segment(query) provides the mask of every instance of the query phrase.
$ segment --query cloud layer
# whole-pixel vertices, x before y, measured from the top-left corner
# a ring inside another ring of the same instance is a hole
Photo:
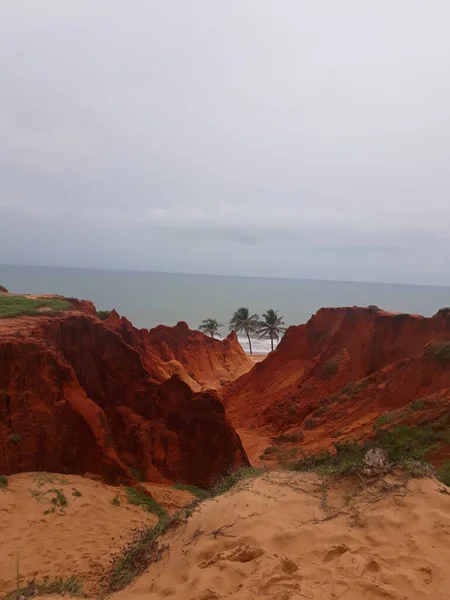
[[[450,121],[447,114],[450,103],[450,4],[445,0],[404,0],[363,3],[358,0],[290,0],[169,1],[137,0],[133,2],[40,0],[39,4],[18,0],[0,5],[0,263],[15,263],[362,280],[450,284]]]

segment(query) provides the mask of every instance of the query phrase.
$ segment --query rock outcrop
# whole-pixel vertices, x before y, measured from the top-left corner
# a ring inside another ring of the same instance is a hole
[[[245,353],[238,341],[234,331],[225,340],[219,340],[209,337],[198,331],[191,331],[186,323],[180,321],[174,328],[162,325],[149,330],[136,328],[125,318],[118,315],[116,311],[112,311],[105,324],[121,334],[125,341],[139,351],[144,360],[148,370],[156,380],[162,381],[176,375],[185,382],[195,391],[210,389],[220,390],[223,386],[249,371],[254,365]]]
[[[8,291],[4,286],[0,285],[0,293],[8,293]]]
[[[303,440],[303,448],[313,450],[330,447],[333,442],[372,436],[376,423],[414,423],[426,419],[430,421],[449,414],[450,404],[450,310],[443,309],[431,318],[405,314],[391,314],[373,308],[353,308],[321,309],[304,325],[289,328],[277,349],[251,371],[228,386],[223,393],[228,415],[236,427],[259,429],[265,433],[295,431]]]
[[[241,442],[225,414],[224,407],[214,392],[196,393],[176,375],[160,377],[150,369],[150,352],[127,338],[126,327],[115,328],[98,319],[92,304],[70,300],[75,310],[53,317],[29,317],[0,320],[0,473],[7,474],[23,471],[46,471],[81,474],[87,472],[101,476],[109,483],[129,482],[133,480],[131,470],[135,469],[148,481],[182,481],[204,486],[231,469],[249,464]]]

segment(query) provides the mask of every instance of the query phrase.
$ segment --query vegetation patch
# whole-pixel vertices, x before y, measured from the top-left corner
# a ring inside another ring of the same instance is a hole
[[[322,367],[322,372],[325,377],[330,377],[337,373],[337,372],[339,368],[339,360],[337,357],[333,357],[325,362]]]
[[[21,436],[17,433],[13,433],[8,436],[9,441],[13,442],[13,443],[17,444],[20,442],[21,438]]]
[[[450,341],[446,341],[448,342],[444,342],[433,344],[431,344],[426,347],[427,353],[432,355],[438,363],[442,365],[446,365],[450,364]]]
[[[297,432],[295,433],[286,433],[276,436],[271,439],[272,443],[276,445],[286,443],[296,443],[304,441],[304,434],[301,432]]]
[[[387,413],[380,415],[377,419],[375,425],[375,427],[381,427],[384,425],[391,423],[393,420],[393,415],[388,413]]]
[[[210,496],[216,496],[225,493],[238,483],[247,479],[255,478],[261,476],[264,472],[264,470],[256,467],[243,467],[224,477],[216,481],[210,490]]]
[[[112,502],[112,504],[115,506],[120,506],[120,504],[119,495],[117,494],[113,497]]]
[[[64,310],[70,309],[71,305],[68,301],[58,298],[41,298],[33,299],[22,296],[6,296],[0,295],[0,318],[27,316],[54,315]]]
[[[317,423],[315,419],[311,418],[304,422],[304,428],[307,430],[311,430],[317,427]]]
[[[424,400],[419,399],[415,399],[411,404],[411,409],[415,412],[417,412],[422,410],[425,408],[425,404]]]
[[[176,489],[186,491],[190,493],[197,498],[202,499],[206,499],[209,495],[207,491],[192,484],[176,483],[173,487]]]
[[[278,446],[268,446],[264,451],[260,458],[263,460],[269,460],[275,458],[280,462],[285,462],[297,458],[300,452],[300,448],[296,447],[292,448],[285,448]]]
[[[448,486],[450,486],[450,460],[447,460],[437,469],[436,474],[438,479],[443,483]]]
[[[111,312],[111,310],[97,310],[96,313],[97,317],[101,320],[106,320],[109,316]]]
[[[148,495],[142,490],[136,488],[130,487],[125,488],[127,495],[128,499],[128,503],[143,507],[145,509],[149,512],[156,515],[160,520],[168,519],[168,515],[167,512],[155,499]]]
[[[130,467],[130,471],[133,477],[136,481],[143,482],[144,480],[144,476],[142,472],[138,469],[133,467]],[[104,428],[107,429],[107,427]]]
[[[46,581],[42,583],[30,582],[24,587],[17,586],[17,589],[6,595],[6,600],[21,600],[24,598],[32,598],[36,596],[45,595],[57,594],[61,595],[80,596],[82,595],[82,582],[74,577],[71,577],[67,579],[62,578],[52,581]],[[18,577],[18,583],[19,585],[19,575]]]
[[[303,458],[292,465],[293,470],[304,471],[316,471],[323,474],[330,474],[343,475],[357,472],[363,464],[363,460],[368,450],[372,448],[381,448],[386,452],[392,465],[402,466],[412,477],[421,474],[430,474],[432,467],[426,460],[427,456],[442,445],[450,445],[450,426],[448,417],[431,423],[415,426],[397,425],[387,430],[378,429],[375,438],[361,443],[351,442],[334,444],[335,454],[327,451]],[[441,473],[442,481],[446,478],[444,463]],[[449,462],[449,476],[450,474],[450,460]]]
[[[4,475],[0,475],[0,490],[4,490],[7,489],[8,485],[8,480],[6,476]]]

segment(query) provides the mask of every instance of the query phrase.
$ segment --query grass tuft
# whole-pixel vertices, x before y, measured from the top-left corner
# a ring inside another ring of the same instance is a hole
[[[167,520],[168,516],[167,512],[155,499],[150,496],[146,495],[144,491],[131,487],[125,487],[129,503],[132,504],[143,507],[149,512],[156,515],[160,519]]]
[[[33,299],[22,296],[6,296],[0,295],[0,318],[7,318],[23,316],[43,316],[54,315],[61,311],[71,309],[70,303],[65,300],[58,298],[41,298]]]
[[[0,490],[5,490],[8,486],[8,480],[6,476],[4,475],[0,475]]]
[[[120,504],[119,495],[117,494],[113,497],[112,502],[112,504],[115,506],[120,506]]]
[[[74,577],[71,577],[67,579],[60,578],[53,581],[46,581],[42,583],[30,582],[23,588],[19,587],[15,590],[6,595],[6,600],[21,600],[24,598],[32,598],[39,595],[47,595],[56,594],[60,595],[81,596],[82,594],[82,582]]]
[[[179,490],[187,491],[197,498],[202,499],[206,499],[209,495],[208,491],[191,484],[177,483],[172,487]]]
[[[210,492],[212,496],[220,495],[230,490],[233,486],[242,481],[258,477],[264,473],[264,470],[256,467],[243,467],[216,481],[211,488]]]

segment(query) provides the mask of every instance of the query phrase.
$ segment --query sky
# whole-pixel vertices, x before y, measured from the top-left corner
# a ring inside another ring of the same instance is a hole
[[[450,2],[446,0],[245,0],[1,0],[0,5],[0,264],[42,265],[450,285]]]

